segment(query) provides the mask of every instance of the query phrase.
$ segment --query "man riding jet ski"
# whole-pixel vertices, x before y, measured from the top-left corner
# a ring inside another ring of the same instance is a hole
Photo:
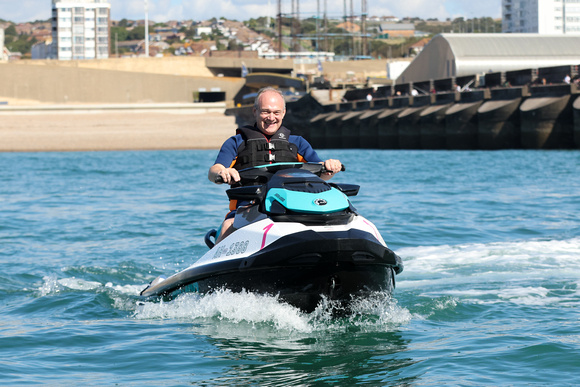
[[[189,268],[166,279],[162,277],[156,279],[142,292],[143,296],[170,299],[181,293],[194,291],[205,292],[223,288],[235,291],[244,290],[277,295],[283,300],[308,312],[314,310],[323,297],[345,303],[354,297],[378,291],[391,292],[395,284],[394,275],[402,271],[402,260],[387,247],[374,225],[357,214],[347,197],[358,194],[358,186],[341,184],[329,184],[325,182],[342,168],[340,161],[331,159],[323,162],[303,137],[289,135],[291,131],[281,126],[285,111],[284,97],[274,88],[265,88],[258,93],[254,109],[256,125],[239,128],[238,134],[225,142],[208,174],[210,181],[231,184],[233,188],[227,191],[230,201],[230,211],[219,231],[211,230],[206,237],[206,243],[211,250]]]
[[[256,122],[253,126],[246,126],[238,129],[237,134],[225,141],[221,148],[214,165],[209,170],[208,177],[210,181],[231,184],[239,183],[240,177],[238,171],[251,167],[278,162],[323,162],[304,138],[292,135],[288,129],[282,126],[282,121],[286,113],[285,99],[280,91],[271,87],[267,87],[260,90],[256,97],[253,109],[254,118]],[[220,240],[232,231],[231,227],[236,208],[240,203],[230,202],[230,211],[223,222],[218,240]],[[339,160],[329,159],[324,162],[326,172],[321,176],[324,180],[328,180],[342,168]]]

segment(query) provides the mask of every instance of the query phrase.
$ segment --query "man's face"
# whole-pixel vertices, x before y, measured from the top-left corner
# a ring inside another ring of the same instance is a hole
[[[282,124],[282,121],[285,114],[284,104],[284,100],[277,92],[268,91],[261,94],[258,105],[259,109],[254,108],[253,112],[255,117],[258,129],[264,134],[269,135],[276,133]]]

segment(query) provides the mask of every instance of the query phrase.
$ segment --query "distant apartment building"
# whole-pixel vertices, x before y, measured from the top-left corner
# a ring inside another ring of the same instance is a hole
[[[4,29],[0,27],[0,61],[5,60],[4,48],[5,36]]]
[[[104,59],[109,57],[110,35],[110,5],[108,0],[52,0],[52,39],[53,43],[51,57],[60,60],[85,59]]]
[[[573,35],[580,35],[580,0],[502,0],[502,31],[508,33],[534,33],[556,35],[568,34]]]
[[[42,41],[33,45],[31,48],[31,59],[45,59],[50,58],[53,50],[52,40],[48,40],[46,41]]]

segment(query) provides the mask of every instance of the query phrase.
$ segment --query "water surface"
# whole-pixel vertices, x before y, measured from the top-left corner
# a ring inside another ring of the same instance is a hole
[[[36,153],[0,153],[0,321],[0,383],[7,385],[23,384],[222,385],[574,385],[580,372],[580,217],[580,153],[573,151],[507,151],[489,152],[326,150],[320,155],[340,158],[348,169],[334,180],[362,185],[359,195],[352,200],[359,211],[377,225],[386,241],[406,262],[393,297],[367,300],[349,318],[331,319],[324,309],[306,315],[272,297],[224,292],[208,296],[188,295],[170,303],[137,305],[137,293],[158,274],[172,274],[188,266],[206,251],[202,235],[222,221],[227,205],[224,187],[211,184],[205,176],[217,153],[212,151]]]

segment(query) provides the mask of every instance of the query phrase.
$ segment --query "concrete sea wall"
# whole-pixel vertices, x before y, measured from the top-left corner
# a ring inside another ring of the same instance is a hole
[[[105,64],[91,63],[94,68],[76,66],[72,63],[65,65],[40,62],[28,61],[27,64],[0,63],[0,102],[3,96],[9,98],[40,101],[44,103],[177,103],[194,102],[199,91],[219,90],[225,93],[226,101],[232,101],[244,84],[244,80],[239,78],[191,76],[181,74],[172,75],[162,72],[170,72],[172,67],[164,64],[165,70],[154,73],[127,71],[124,67],[130,62],[103,62],[108,64],[117,63],[117,67],[112,69],[104,68]],[[155,61],[150,61],[142,65],[154,65]]]
[[[355,101],[323,105],[308,95],[298,101],[288,103],[285,125],[295,133],[302,135],[317,148],[435,149],[565,149],[580,148],[580,92],[575,84],[541,85],[487,89],[416,96],[398,96],[374,99],[370,102]],[[226,109],[226,114],[236,116],[238,125],[254,123],[250,107]]]

